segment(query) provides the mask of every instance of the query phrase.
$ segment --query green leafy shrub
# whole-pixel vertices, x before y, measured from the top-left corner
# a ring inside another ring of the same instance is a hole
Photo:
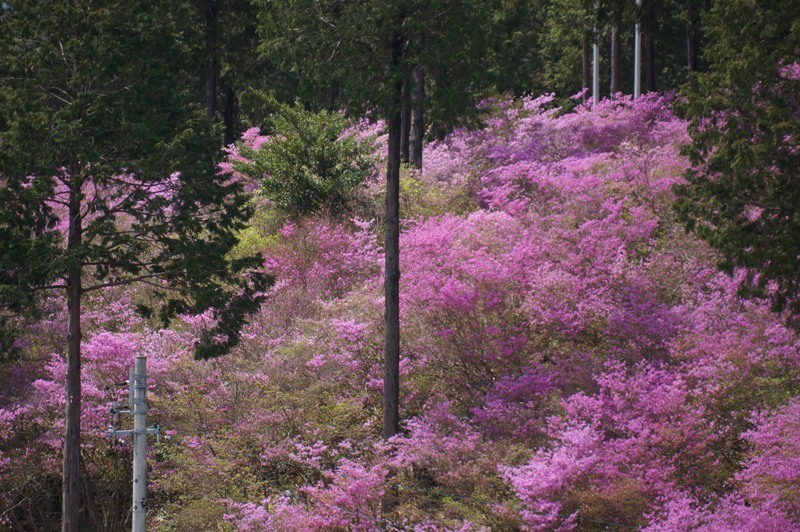
[[[271,136],[262,136],[255,130],[247,131],[236,148],[236,155],[233,159],[233,167],[240,174],[259,181],[264,195],[291,217],[298,217],[324,210],[336,214],[351,212],[358,206],[357,191],[373,173],[375,160],[374,134],[356,126],[352,127],[343,115],[326,111],[312,112],[297,106],[279,105],[277,111],[270,119]]]

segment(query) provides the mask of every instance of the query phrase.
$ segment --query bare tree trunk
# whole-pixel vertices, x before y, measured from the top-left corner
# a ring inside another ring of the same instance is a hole
[[[615,17],[612,23],[611,30],[611,39],[610,78],[610,93],[612,98],[619,92],[620,62],[620,34],[619,30],[620,24],[619,19]]]
[[[337,109],[337,103],[339,99],[340,93],[340,84],[335,80],[333,80],[328,92],[328,97],[327,110],[330,112],[335,112]]]
[[[400,137],[400,114],[399,109],[390,116],[389,125],[386,203],[385,281],[385,346],[384,409],[383,436],[388,439],[399,431],[399,282],[400,275],[399,266],[399,179],[400,157],[399,145]]]
[[[584,31],[582,43],[582,88],[587,91],[589,91],[591,87],[591,72],[592,50],[591,33],[588,31]]]
[[[393,86],[392,105],[388,118],[388,145],[386,207],[385,272],[385,340],[384,359],[385,360],[383,436],[386,440],[399,432],[399,371],[400,349],[399,282],[400,277],[399,262],[399,186],[400,164],[401,110],[403,83],[401,78]],[[396,34],[393,44],[393,66],[399,69],[402,63],[404,39],[403,34]]]
[[[67,292],[68,322],[68,347],[66,385],[65,434],[63,465],[62,506],[62,532],[77,532],[79,528],[80,493],[81,486],[80,473],[80,426],[81,392],[81,305],[82,289],[81,280],[82,268],[76,256],[75,262],[68,267]],[[80,181],[73,172],[73,189],[70,196],[69,209],[68,250],[77,251],[82,244]]]
[[[400,160],[404,163],[408,163],[410,159],[410,154],[411,116],[412,112],[411,107],[411,83],[407,76],[403,83],[401,102],[400,148]]]
[[[206,25],[206,65],[205,88],[205,100],[206,114],[207,118],[213,118],[217,110],[216,97],[217,85],[219,70],[217,48],[218,42],[217,17],[219,6],[219,0],[208,0],[205,11]]]
[[[424,69],[421,65],[417,65],[413,72],[413,78],[412,109],[410,139],[411,148],[410,159],[410,164],[415,167],[421,169],[423,162],[424,110],[424,86],[425,80]]]
[[[687,65],[689,73],[696,72],[699,66],[699,56],[697,44],[696,25],[696,17],[693,2],[692,0],[687,0],[686,5],[687,27]]]
[[[224,124],[224,142],[226,146],[233,144],[237,140],[236,121],[238,114],[238,108],[235,90],[231,87],[226,87],[223,112]]]
[[[652,92],[656,90],[656,74],[655,45],[653,33],[647,33],[644,37],[644,45],[645,67],[646,89],[648,92]]]
[[[100,507],[96,499],[94,486],[91,478],[85,466],[81,466],[82,482],[84,489],[84,507],[93,524],[94,530],[109,530],[105,513]]]

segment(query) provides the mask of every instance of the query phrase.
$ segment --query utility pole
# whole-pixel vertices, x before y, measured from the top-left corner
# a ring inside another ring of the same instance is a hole
[[[634,46],[634,89],[633,98],[635,99],[640,96],[641,88],[641,40],[639,19],[641,15],[639,9],[637,10],[637,21],[635,25]],[[636,0],[637,8],[641,8],[641,0]]]
[[[147,387],[146,366],[146,357],[140,356],[135,359],[135,365],[130,368],[129,381],[129,410],[118,410],[116,402],[112,402],[110,410],[114,420],[107,432],[108,437],[114,439],[118,437],[133,436],[133,486],[132,509],[132,532],[146,532],[146,519],[147,499],[146,495],[147,483],[146,479],[147,467],[146,453],[147,449],[147,434],[155,434],[160,442],[160,427],[156,424],[148,428],[146,419],[147,413],[146,391]],[[134,430],[117,430],[120,413],[132,413],[134,417]]]
[[[134,392],[133,403],[134,426],[133,435],[133,507],[132,532],[146,532],[146,474],[147,470],[146,457],[146,416],[147,412],[146,391],[146,357],[136,357],[133,378],[133,388]]]
[[[599,38],[596,23],[595,23],[593,31],[594,42],[593,45],[593,86],[592,90],[593,100],[593,105],[597,105],[599,103],[600,95],[600,59]],[[595,2],[595,17],[597,17],[599,6],[599,2]]]

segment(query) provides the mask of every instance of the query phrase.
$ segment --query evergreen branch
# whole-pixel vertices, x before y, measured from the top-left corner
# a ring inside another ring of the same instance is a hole
[[[106,288],[118,286],[122,286],[139,282],[142,282],[148,279],[157,278],[177,272],[180,270],[167,270],[169,271],[141,275],[119,280],[89,286],[83,289],[83,292],[89,292]]]

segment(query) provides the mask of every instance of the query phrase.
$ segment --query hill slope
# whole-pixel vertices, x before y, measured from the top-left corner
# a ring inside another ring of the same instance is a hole
[[[192,315],[161,330],[130,313],[133,302],[147,294],[110,291],[94,303],[93,330],[86,340],[86,434],[85,454],[96,513],[123,511],[125,502],[110,503],[111,492],[128,490],[121,468],[131,455],[124,444],[105,454],[105,384],[122,379],[133,355],[150,356],[152,418],[172,431],[152,462],[153,522],[166,530],[209,529],[223,523],[237,530],[371,530],[392,525],[402,529],[600,529],[611,525],[659,530],[800,528],[798,493],[800,341],[763,302],[738,299],[735,280],[716,271],[714,253],[674,222],[671,190],[687,166],[679,147],[688,140],[685,125],[669,112],[669,98],[655,96],[604,102],[592,112],[581,107],[565,115],[549,108],[549,98],[485,102],[490,117],[481,131],[458,131],[426,148],[424,172],[403,177],[401,261],[403,435],[387,443],[380,440],[382,374],[382,258],[374,223],[319,216],[288,223],[265,237],[266,267],[278,280],[234,355],[204,363],[191,361],[190,346],[208,320]],[[1,370],[7,386],[0,386],[0,482],[5,524],[24,523],[26,507],[49,496],[42,479],[58,477],[57,466],[44,459],[59,448],[59,387],[63,369],[56,326],[45,320],[31,325],[21,365]],[[395,511],[382,515],[381,498],[395,497]],[[372,182],[369,192],[379,199],[381,184]]]

